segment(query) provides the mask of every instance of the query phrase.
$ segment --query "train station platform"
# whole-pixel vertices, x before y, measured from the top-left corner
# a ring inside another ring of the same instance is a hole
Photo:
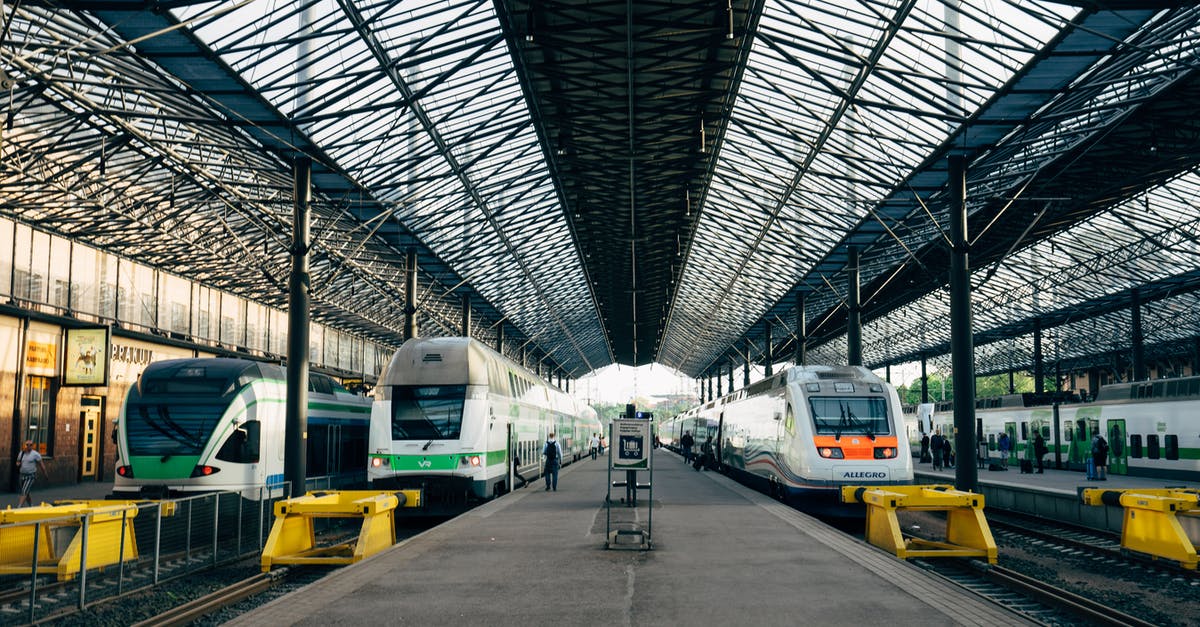
[[[653,480],[652,551],[605,550],[607,474],[604,462],[587,460],[563,468],[557,491],[545,492],[540,482],[484,505],[231,621],[230,625],[291,624],[539,625],[840,624],[950,625],[955,624],[1025,624],[1023,618],[983,602],[930,574],[716,473],[695,471],[672,453],[656,451]],[[648,524],[647,491],[633,514],[642,526]],[[623,495],[624,488],[613,488],[613,499]]]
[[[1200,483],[1179,480],[1108,474],[1107,481],[1088,480],[1082,471],[1052,469],[1048,463],[1043,473],[1020,473],[1018,464],[1011,464],[1006,471],[978,469],[979,492],[985,496],[986,508],[1008,510],[1116,533],[1120,533],[1123,525],[1124,509],[1118,506],[1090,506],[1081,502],[1079,494],[1083,488],[1099,488],[1113,490],[1176,487],[1200,489]],[[916,483],[955,485],[955,468],[934,471],[930,463],[918,463],[913,466]]]

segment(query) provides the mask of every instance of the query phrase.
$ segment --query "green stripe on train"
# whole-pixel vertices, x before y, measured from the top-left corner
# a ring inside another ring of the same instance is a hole
[[[486,461],[487,466],[503,465],[507,458],[506,451],[498,450],[486,453],[443,454],[421,455],[383,455],[373,454],[369,456],[373,459],[378,458],[383,459],[388,462],[386,467],[397,471],[446,471],[455,470],[467,467],[470,463],[464,463],[462,459],[477,455],[481,455]]]
[[[170,479],[189,478],[200,459],[200,455],[179,455],[166,457],[155,455],[153,456],[130,456],[129,463],[132,469],[134,479]]]

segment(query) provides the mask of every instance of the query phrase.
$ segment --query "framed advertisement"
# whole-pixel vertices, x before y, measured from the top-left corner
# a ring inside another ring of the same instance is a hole
[[[63,372],[63,386],[107,386],[109,375],[110,332],[109,327],[71,328],[65,330],[65,337]]]

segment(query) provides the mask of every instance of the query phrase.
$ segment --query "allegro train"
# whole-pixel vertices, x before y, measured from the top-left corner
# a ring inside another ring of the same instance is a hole
[[[511,472],[529,480],[539,475],[542,447],[550,432],[555,432],[562,448],[564,465],[581,458],[587,451],[592,434],[600,432],[600,423],[594,410],[552,386],[533,373],[476,340],[460,337],[416,338],[405,342],[392,358],[375,389],[369,444],[368,480],[373,489],[422,489],[425,511],[454,510],[506,493],[514,484]]]
[[[1017,394],[977,400],[976,431],[983,434],[990,461],[999,462],[998,437],[1006,431],[1010,438],[1009,465],[1016,466],[1024,459],[1036,465],[1033,453],[1033,441],[1037,433],[1041,433],[1049,452],[1043,459],[1045,466],[1053,468],[1057,456],[1066,469],[1082,471],[1091,453],[1091,439],[1098,433],[1109,443],[1108,473],[1190,481],[1200,480],[1200,388],[1200,376],[1103,385],[1092,402],[1080,402],[1079,397],[1069,393]],[[913,453],[919,455],[921,436],[936,429],[945,434],[954,434],[954,419],[950,404],[926,405],[925,411],[907,415],[908,431]]]
[[[270,363],[228,358],[198,358],[152,362],[128,393],[117,427],[118,459],[113,498],[173,497],[220,491],[240,492],[244,498],[256,500],[284,496],[284,444],[287,393],[285,368]],[[310,373],[308,399],[307,476],[324,478],[320,487],[361,487],[365,481],[366,449],[371,400],[348,392],[335,379],[319,373]]]
[[[796,366],[673,418],[661,428],[663,440],[677,444],[686,430],[694,437],[696,452],[708,436],[712,436],[718,465],[737,479],[803,510],[822,515],[841,516],[861,514],[861,507],[840,502],[840,486],[906,484],[913,481],[912,457],[903,432],[903,414],[895,389],[866,368],[842,366]]]

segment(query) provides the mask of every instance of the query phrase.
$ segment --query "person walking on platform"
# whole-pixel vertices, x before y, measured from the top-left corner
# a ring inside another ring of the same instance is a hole
[[[942,469],[942,457],[941,452],[943,440],[940,430],[937,430],[929,440],[929,446],[933,470],[937,471]]]
[[[926,463],[931,461],[929,452],[930,448],[930,438],[928,433],[922,434],[920,456],[919,463]]]
[[[1109,448],[1105,438],[1098,433],[1093,436],[1091,453],[1095,471],[1095,476],[1090,478],[1102,481],[1106,481],[1106,469],[1108,458],[1108,452]]]
[[[690,463],[692,455],[692,448],[694,445],[694,437],[686,430],[680,441],[681,448],[685,464]]]
[[[545,484],[545,491],[557,490],[557,485],[559,470],[561,464],[562,454],[561,448],[555,437],[555,432],[550,432],[543,449],[542,454],[545,460],[544,468]]]
[[[952,468],[954,465],[954,453],[951,440],[948,436],[944,436],[942,442],[942,447],[943,467],[948,468]]]
[[[988,443],[983,434],[979,434],[977,450],[977,469],[986,469],[988,466],[988,459],[989,455],[988,448]]]
[[[702,468],[706,471],[710,470],[710,466],[714,461],[712,440],[712,436],[708,436],[705,442],[701,446],[700,453],[692,467],[698,471]]]
[[[519,489],[528,485],[529,481],[522,476],[519,470],[521,463],[520,457],[514,455],[513,462],[513,466],[512,470],[515,482],[517,480],[521,481],[519,485],[514,485],[513,489]]]
[[[1039,429],[1035,436],[1033,446],[1037,467],[1037,474],[1044,474],[1043,461],[1043,456],[1048,453],[1048,451],[1044,439]]]
[[[598,455],[599,448],[600,442],[598,435],[594,432],[589,443],[591,456],[592,460],[596,460]]]
[[[998,441],[998,450],[1000,457],[1001,464],[1006,470],[1008,466],[1010,445],[1009,437],[1007,432],[1002,432]]]
[[[39,452],[33,449],[33,440],[26,440],[15,464],[19,468],[20,482],[20,494],[17,507],[32,506],[31,490],[37,477],[37,472],[40,468],[43,475],[49,477]]]

